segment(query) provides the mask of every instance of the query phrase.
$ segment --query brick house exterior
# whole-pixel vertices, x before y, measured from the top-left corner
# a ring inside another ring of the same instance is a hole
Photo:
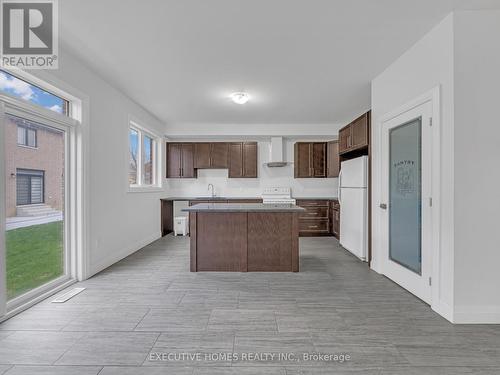
[[[37,174],[43,178],[41,195],[37,197],[36,201],[48,205],[55,210],[62,211],[64,202],[64,133],[55,129],[40,125],[30,121],[8,115],[5,119],[6,186],[6,217],[16,216],[20,189],[18,180],[19,172]],[[30,137],[35,134],[36,143],[35,147],[19,144],[19,132],[23,133],[23,129],[30,129]],[[29,205],[25,201],[23,205]]]

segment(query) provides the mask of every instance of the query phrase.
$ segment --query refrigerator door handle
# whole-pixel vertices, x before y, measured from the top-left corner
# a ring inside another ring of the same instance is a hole
[[[340,205],[341,202],[341,193],[342,177],[342,171],[340,171],[339,174],[338,188],[338,192],[337,197],[338,195],[338,201]]]

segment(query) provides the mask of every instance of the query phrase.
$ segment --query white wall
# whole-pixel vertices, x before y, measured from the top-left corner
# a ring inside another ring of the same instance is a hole
[[[455,322],[483,322],[500,323],[500,273],[498,269],[500,262],[499,220],[500,206],[500,124],[498,110],[500,102],[500,10],[489,10],[487,11],[461,11],[454,14],[455,29],[455,180]]]
[[[204,137],[219,138],[222,136],[233,137],[251,137],[274,136],[280,136],[292,138],[301,137],[305,137],[309,138],[323,136],[336,138],[338,134],[338,130],[347,124],[338,123],[328,124],[221,124],[195,123],[191,124],[167,124],[167,135],[177,138],[184,137],[194,138],[202,136]],[[369,110],[368,107],[363,113]]]
[[[258,141],[258,178],[246,178],[242,179],[228,178],[228,169],[206,170],[198,170],[198,179],[168,179],[165,186],[169,196],[206,196],[210,194],[207,189],[209,183],[213,183],[217,195],[233,197],[260,197],[264,187],[279,186],[290,186],[294,197],[337,197],[338,178],[310,178],[294,179],[293,164],[277,168],[270,168],[262,165],[269,161],[270,151],[270,141]],[[293,147],[297,139],[286,139],[284,147],[285,160],[293,162]],[[322,141],[335,139],[336,136],[323,139],[316,139]],[[226,140],[219,137],[220,142]]]
[[[454,323],[500,323],[500,274],[498,270],[500,255],[497,233],[500,198],[497,188],[500,184],[499,161],[500,128],[498,124],[498,113],[500,78],[500,50],[497,45],[500,32],[500,10],[482,11],[457,11],[447,17],[372,82],[373,145],[375,166],[379,161],[380,146],[377,138],[380,130],[380,117],[438,85],[441,90],[441,204],[441,221],[433,227],[441,232],[440,255],[439,301],[433,301],[433,308]],[[380,175],[379,171],[374,170],[374,213],[378,211]],[[374,234],[374,255],[376,258],[378,229],[376,217],[373,224]],[[380,272],[379,258],[373,267]]]
[[[441,222],[434,224],[434,228],[441,231],[441,241],[440,245],[441,259],[441,266],[439,284],[439,301],[433,301],[433,308],[450,319],[453,306],[453,266],[454,262],[453,221],[454,172],[453,147],[454,132],[453,125],[454,109],[453,54],[453,16],[449,15],[403,55],[372,81],[372,116],[373,190],[372,194],[373,210],[373,267],[377,272],[382,272],[381,261],[378,257],[379,223],[381,218],[377,216],[380,212],[379,206],[380,201],[380,120],[382,116],[413,100],[437,86],[440,86],[441,97]]]
[[[127,193],[127,184],[128,115],[132,115],[143,124],[160,135],[164,134],[164,125],[146,111],[84,66],[76,59],[62,51],[59,63],[59,69],[51,72],[55,79],[63,82],[86,94],[90,100],[89,137],[88,141],[90,158],[88,167],[89,191],[88,201],[89,207],[88,225],[89,233],[89,272],[93,274],[103,269],[155,239],[160,236],[159,199],[164,193]]]

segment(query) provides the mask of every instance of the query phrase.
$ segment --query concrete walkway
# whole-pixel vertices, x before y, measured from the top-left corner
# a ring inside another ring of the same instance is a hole
[[[62,211],[52,215],[33,217],[34,216],[26,217],[11,217],[6,219],[6,229],[7,231],[20,228],[27,227],[35,225],[44,224],[63,220]]]

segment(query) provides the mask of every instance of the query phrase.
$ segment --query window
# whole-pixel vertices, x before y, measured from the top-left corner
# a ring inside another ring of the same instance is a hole
[[[25,100],[34,104],[64,115],[69,115],[69,102],[62,98],[25,81],[5,71],[0,70],[0,91],[16,97]]]
[[[18,141],[17,140],[18,145],[26,146],[31,147],[37,147],[37,133],[36,129],[29,128],[24,126],[18,125],[17,129]]]
[[[44,203],[44,171],[21,169],[18,168],[16,172],[16,188],[17,206]]]
[[[150,137],[144,134],[143,139],[143,156],[144,154],[143,163],[143,169],[142,167],[143,175],[143,184],[148,185],[154,185],[153,172],[153,160],[154,140]]]
[[[138,181],[137,177],[138,165],[139,133],[136,129],[131,128],[129,134],[129,152],[130,156],[129,167],[129,185],[138,185]]]
[[[134,188],[139,187],[158,187],[160,180],[157,176],[160,175],[159,170],[159,163],[158,152],[159,138],[153,135],[136,124],[132,122],[129,131],[129,167],[128,176],[129,186]]]

